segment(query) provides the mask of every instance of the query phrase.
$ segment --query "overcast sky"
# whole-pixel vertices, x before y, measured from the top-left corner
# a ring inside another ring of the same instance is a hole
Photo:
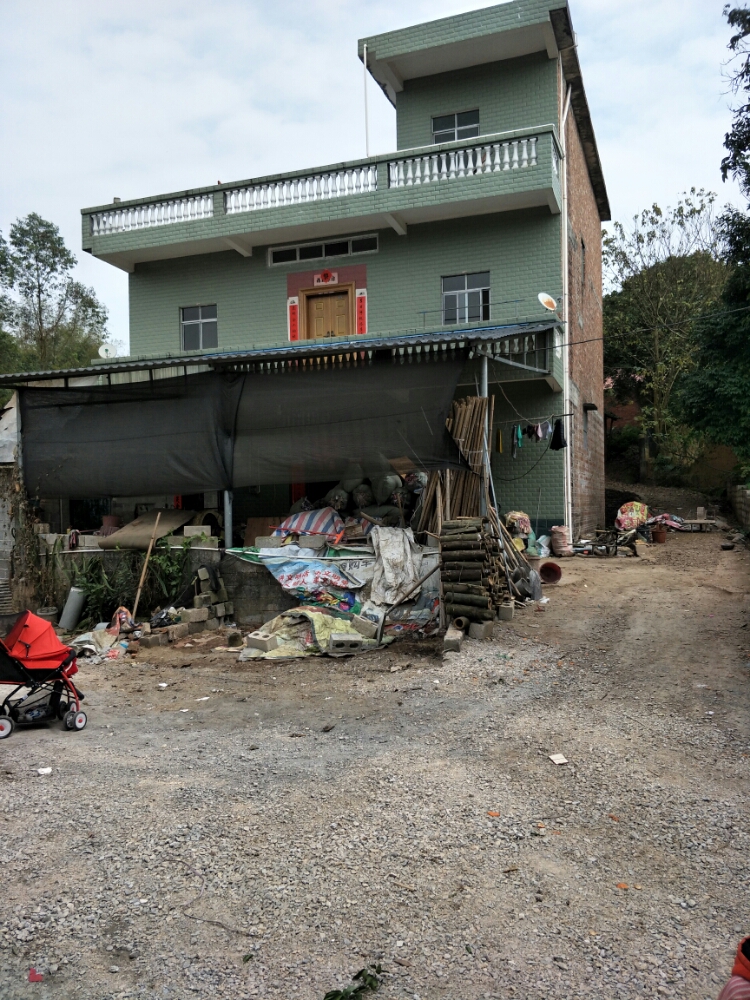
[[[357,38],[488,5],[460,0],[280,0],[127,0],[51,0],[3,0],[0,44],[0,231],[7,237],[10,222],[33,211],[56,223],[79,259],[78,278],[92,286],[109,309],[111,337],[127,345],[127,274],[80,252],[81,207],[239,179],[365,156],[362,69],[356,53]],[[671,204],[691,185],[716,190],[721,200],[743,204],[735,185],[721,183],[722,141],[730,120],[724,65],[729,31],[721,14],[725,0],[569,0],[614,219],[625,220],[650,203]],[[371,153],[395,149],[395,111],[370,80]]]

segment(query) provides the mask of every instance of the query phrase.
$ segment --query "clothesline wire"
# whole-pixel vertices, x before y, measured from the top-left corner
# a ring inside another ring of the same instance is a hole
[[[523,478],[535,469],[548,452],[551,446],[552,438],[550,438],[546,449],[533,465],[523,473],[517,477],[503,478],[495,476],[494,478],[501,482],[512,482]]]
[[[573,417],[575,414],[571,412],[569,413],[561,413],[548,416],[537,417],[528,419],[528,423],[533,424],[537,424],[559,418],[569,417]],[[511,418],[507,420],[497,421],[493,422],[497,425],[501,425],[510,424],[518,422],[516,418]],[[524,416],[523,420],[527,420]]]

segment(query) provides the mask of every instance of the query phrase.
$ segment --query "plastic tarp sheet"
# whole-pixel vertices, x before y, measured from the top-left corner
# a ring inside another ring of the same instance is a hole
[[[249,372],[213,372],[121,385],[68,388],[20,388],[24,479],[30,494],[47,497],[183,494],[279,483],[336,481],[354,461],[360,463],[369,477],[392,471],[390,460],[406,461],[418,469],[461,468],[463,463],[444,423],[467,353],[459,350],[400,364],[387,351],[385,358],[356,356],[348,363],[288,366]]]

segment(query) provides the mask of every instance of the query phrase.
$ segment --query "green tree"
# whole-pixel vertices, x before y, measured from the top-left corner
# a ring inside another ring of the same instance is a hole
[[[618,399],[637,399],[642,409],[642,431],[664,447],[674,426],[672,399],[677,381],[695,366],[697,348],[693,324],[698,315],[718,303],[725,280],[726,267],[719,257],[719,232],[713,210],[715,195],[693,189],[665,212],[656,204],[634,217],[631,228],[616,222],[611,233],[604,234],[604,258],[606,279],[611,290],[604,298],[604,372]]]
[[[77,260],[66,246],[58,228],[34,213],[12,224],[8,243],[0,235],[0,278],[11,294],[3,296],[1,304],[2,330],[14,336],[19,352],[15,360],[27,368],[51,369],[88,363],[106,337],[107,310],[98,300],[93,290],[74,280],[71,274]]]
[[[746,197],[750,198],[750,44],[750,9],[728,5],[723,9],[729,25],[736,30],[727,45],[736,62],[736,67],[730,75],[730,87],[735,94],[742,94],[741,102],[732,109],[734,116],[731,129],[725,136],[724,145],[728,153],[721,162],[722,177],[725,181],[731,175],[740,185]]]
[[[697,349],[694,368],[683,379],[679,391],[679,399],[685,419],[705,434],[709,440],[730,446],[738,457],[743,474],[750,477],[750,218],[747,213],[732,209],[721,217],[720,226],[724,240],[724,258],[730,270],[721,299],[721,310],[699,318],[695,325]]]

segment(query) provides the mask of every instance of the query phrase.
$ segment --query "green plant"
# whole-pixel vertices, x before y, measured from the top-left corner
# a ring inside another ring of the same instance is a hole
[[[360,970],[352,977],[352,983],[342,990],[336,989],[327,993],[322,1000],[348,1000],[352,997],[358,996],[368,991],[375,992],[382,983],[381,975],[383,971],[380,965],[372,964],[368,967]]]
[[[73,583],[86,593],[86,610],[82,625],[110,620],[118,606],[133,607],[145,554],[133,551],[117,550],[109,555],[110,570],[106,568],[107,557],[85,557],[73,569]],[[190,543],[186,541],[178,548],[171,547],[169,537],[158,540],[152,552],[140,602],[141,610],[153,610],[176,596],[185,586],[188,567]]]

